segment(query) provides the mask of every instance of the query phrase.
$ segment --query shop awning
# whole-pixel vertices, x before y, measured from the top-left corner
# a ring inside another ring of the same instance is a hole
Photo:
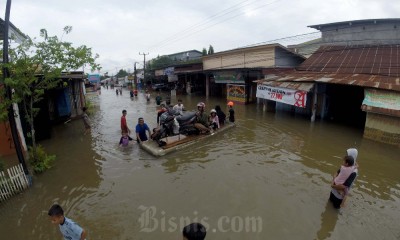
[[[281,74],[277,73],[270,76],[266,79],[258,80],[259,81],[291,82],[298,83],[312,82],[332,84],[350,85],[363,87],[395,91],[400,92],[400,77],[387,76],[381,75],[360,74],[340,73],[327,73],[321,72],[299,71],[295,71],[291,72],[286,72]]]
[[[365,97],[362,103],[362,110],[368,112],[376,113],[386,115],[400,117],[400,94],[396,92],[392,91],[386,91],[374,89],[365,89],[364,93]]]

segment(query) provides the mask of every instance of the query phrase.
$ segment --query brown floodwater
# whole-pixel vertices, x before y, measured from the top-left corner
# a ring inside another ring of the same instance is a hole
[[[47,215],[48,208],[55,202],[64,206],[65,214],[77,222],[87,230],[89,239],[181,239],[181,229],[187,222],[202,221],[207,228],[207,239],[400,239],[400,230],[398,223],[400,219],[400,148],[363,139],[361,130],[325,122],[311,123],[307,118],[281,113],[273,114],[262,111],[262,105],[235,106],[237,127],[194,146],[157,158],[144,151],[135,143],[125,148],[119,148],[121,110],[126,109],[129,128],[134,129],[138,117],[143,117],[152,129],[156,123],[156,107],[154,101],[147,103],[142,93],[136,100],[130,100],[127,90],[117,97],[114,90],[103,90],[102,95],[94,98],[96,112],[91,115],[93,127],[91,134],[83,136],[83,123],[79,120],[53,127],[53,139],[41,142],[50,153],[58,155],[54,167],[41,175],[35,176],[33,186],[23,193],[0,205],[0,239],[62,239],[57,227],[52,225]],[[348,147],[358,147],[359,174],[345,209],[339,213],[327,201],[329,196],[331,176],[339,167],[342,162],[341,158]],[[194,109],[198,101],[205,101],[208,111],[218,103],[227,112],[224,99],[182,96],[183,102],[187,109]]]

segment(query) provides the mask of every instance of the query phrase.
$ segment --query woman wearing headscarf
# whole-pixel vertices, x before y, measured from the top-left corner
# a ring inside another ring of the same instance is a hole
[[[332,188],[329,199],[333,204],[334,208],[339,209],[342,207],[344,207],[342,203],[343,201],[343,195],[338,191],[343,191],[347,188],[351,187],[358,173],[358,168],[354,168],[356,169],[354,170],[343,184],[335,185],[333,182],[331,186]],[[346,154],[347,156],[351,156],[354,160],[354,164],[356,164],[356,160],[358,155],[358,150],[354,148],[351,148],[347,149]],[[339,168],[338,173],[341,172]]]

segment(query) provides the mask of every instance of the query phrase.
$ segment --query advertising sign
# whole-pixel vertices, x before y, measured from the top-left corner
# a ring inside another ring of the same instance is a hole
[[[241,72],[231,71],[225,71],[227,72],[223,72],[215,73],[214,75],[215,83],[245,83],[245,81],[243,77]]]
[[[229,100],[237,102],[246,103],[246,99],[247,97],[245,85],[241,85],[227,84],[227,100]]]
[[[261,84],[260,83],[257,87],[256,97],[275,101],[304,108],[306,107],[307,93],[306,91],[292,89],[273,87]]]
[[[100,75],[98,74],[89,74],[88,77],[89,82],[92,83],[99,83],[100,81]]]
[[[362,103],[364,105],[381,108],[388,109],[396,110],[400,110],[400,94],[394,92],[386,91],[371,89],[365,89],[365,97]]]

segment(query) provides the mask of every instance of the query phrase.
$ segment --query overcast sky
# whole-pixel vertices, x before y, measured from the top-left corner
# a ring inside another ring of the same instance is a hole
[[[308,25],[363,19],[386,18],[398,18],[400,14],[400,5],[398,0],[241,0],[172,0],[166,1],[154,0],[12,0],[10,21],[23,32],[31,37],[38,37],[40,29],[45,28],[49,34],[61,36],[63,27],[68,25],[73,27],[73,31],[62,39],[74,43],[75,46],[84,45],[92,48],[93,52],[101,55],[98,61],[102,66],[101,73],[108,72],[112,74],[121,69],[133,72],[133,65],[135,61],[143,63],[143,56],[138,53],[148,53],[146,60],[162,55],[196,49],[200,51],[211,44],[217,52],[282,38],[314,32]],[[312,34],[305,37],[295,37],[279,42],[284,45],[310,40],[311,37],[315,38],[318,34]],[[0,10],[3,20],[6,0],[1,0]]]

